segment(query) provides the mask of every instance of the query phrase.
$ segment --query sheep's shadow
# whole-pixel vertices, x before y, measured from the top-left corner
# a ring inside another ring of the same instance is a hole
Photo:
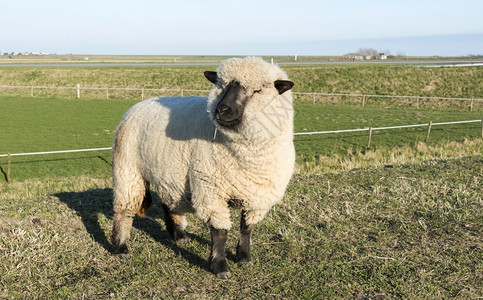
[[[110,253],[114,253],[114,249],[99,222],[99,216],[103,215],[112,220],[114,213],[112,209],[112,188],[105,188],[103,189],[90,189],[86,191],[78,192],[68,192],[58,193],[53,195],[66,204],[80,216],[86,230],[92,238]],[[162,225],[153,218],[164,218],[162,208],[158,205],[159,201],[153,192],[153,205],[148,212],[148,218],[135,217],[133,223],[133,227],[148,234],[157,242],[162,244],[176,253],[178,253],[191,264],[207,270],[209,270],[206,260],[196,254],[191,252],[181,245],[177,244]],[[187,233],[189,239],[205,245],[210,244],[207,240],[195,234]]]

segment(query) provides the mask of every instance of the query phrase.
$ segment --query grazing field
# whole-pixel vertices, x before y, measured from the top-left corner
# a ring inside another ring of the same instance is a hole
[[[138,100],[123,100],[83,99],[79,100],[36,98],[0,97],[0,117],[6,130],[0,131],[0,154],[95,148],[111,147],[116,127],[126,110]],[[373,131],[370,151],[366,149],[368,142],[368,132],[357,132],[338,134],[330,134],[295,137],[298,167],[300,171],[314,170],[339,169],[341,162],[370,156],[377,152],[379,156],[379,163],[393,163],[399,160],[390,160],[394,148],[412,150],[414,155],[409,154],[408,160],[420,151],[415,147],[426,140],[427,128],[423,128]],[[295,103],[295,132],[303,132],[414,124],[481,119],[481,112],[441,109],[416,109],[388,108],[376,106],[365,107],[300,101]],[[109,175],[111,158],[109,151],[17,157],[12,157],[11,166],[11,180],[22,180],[32,177],[49,177],[90,174],[103,177]],[[481,138],[482,123],[472,123],[447,126],[433,126],[428,146],[444,148],[445,144]],[[478,146],[467,142],[466,150],[461,150],[461,155],[473,153]],[[7,170],[7,158],[3,156],[0,160],[0,168],[5,178]]]
[[[483,296],[483,192],[481,183],[483,159],[481,155],[458,159],[441,159],[389,167],[373,167],[320,175],[312,174],[295,175],[281,204],[275,207],[255,229],[252,248],[253,264],[241,268],[235,267],[234,252],[238,235],[234,229],[229,233],[228,258],[234,275],[227,281],[220,280],[210,273],[206,261],[209,254],[209,230],[195,215],[189,215],[189,242],[184,245],[174,244],[164,227],[160,205],[156,200],[146,219],[135,218],[131,241],[132,259],[122,260],[112,254],[112,247],[108,241],[112,224],[111,179],[81,176],[52,179],[30,179],[23,182],[0,185],[0,298],[45,298],[49,299],[88,298],[137,299],[141,298],[236,299],[287,299],[291,298],[364,299],[384,298],[475,299]],[[234,213],[235,225],[239,214]]]
[[[296,136],[297,167],[284,199],[253,231],[253,264],[241,268],[235,267],[234,252],[238,235],[236,226],[229,232],[228,259],[234,275],[225,282],[210,273],[206,261],[209,254],[209,230],[195,215],[189,215],[188,244],[178,245],[171,240],[164,226],[162,209],[157,196],[147,218],[135,218],[131,241],[132,258],[124,261],[113,255],[109,239],[112,223],[111,152],[107,151],[83,153],[12,157],[10,180],[7,184],[7,158],[0,158],[0,298],[93,299],[180,299],[294,299],[393,299],[475,299],[483,297],[483,144],[481,123],[434,126],[426,143],[427,127],[373,132],[371,146],[367,150],[368,132]],[[29,97],[30,90],[1,89],[0,94],[0,154],[9,153],[110,147],[117,125],[125,111],[139,100],[139,94],[112,94],[112,99],[105,99],[105,95],[85,95],[80,99],[59,94]],[[339,66],[287,66],[286,70],[296,83],[296,92],[372,93],[473,98],[482,98],[483,68],[416,68],[384,66],[345,67]],[[410,106],[375,100],[364,107],[346,99],[319,99],[315,102],[297,99],[295,103],[295,132],[303,132],[482,119],[481,105],[470,111],[457,105]],[[0,68],[0,84],[70,86],[80,83],[85,86],[209,89],[209,83],[200,75],[206,67],[26,68]],[[234,225],[239,221],[239,211],[233,213]]]
[[[369,66],[365,65],[345,66],[337,65],[325,66],[321,65],[303,66],[290,65],[283,67],[295,84],[293,92],[349,93],[354,94],[428,96],[467,98],[483,98],[483,88],[480,84],[483,80],[483,67],[439,68],[420,68],[412,66]],[[207,90],[211,88],[210,83],[203,77],[203,70],[216,70],[217,64],[211,66],[113,67],[36,67],[0,68],[0,81],[1,85],[22,86],[29,86],[74,87],[78,84],[84,87],[139,88],[201,90]],[[77,94],[71,90],[64,91],[54,90],[35,90],[36,96],[74,98]],[[1,94],[16,96],[30,96],[30,89],[1,89]],[[112,98],[137,99],[141,96],[139,92],[125,92],[111,95]],[[92,98],[106,98],[106,91],[85,91],[83,97]]]

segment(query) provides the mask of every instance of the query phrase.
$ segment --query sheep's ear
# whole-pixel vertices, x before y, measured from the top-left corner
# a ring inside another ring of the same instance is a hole
[[[276,80],[274,83],[276,89],[278,90],[279,94],[282,94],[288,90],[290,90],[294,85],[294,83],[288,80]]]
[[[211,71],[206,71],[205,70],[204,75],[208,80],[214,84],[216,83],[218,79],[217,72]]]

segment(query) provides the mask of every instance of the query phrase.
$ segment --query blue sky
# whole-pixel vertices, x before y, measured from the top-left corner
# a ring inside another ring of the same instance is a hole
[[[474,54],[483,54],[483,0],[438,1],[426,0],[383,1],[379,0],[362,1],[346,0],[341,1],[305,0],[290,1],[252,0],[235,1],[223,0],[179,0],[175,1],[149,0],[126,1],[120,0],[86,0],[80,1],[58,0],[0,0],[0,51],[7,52],[35,51],[62,54],[66,53],[87,54],[121,54],[238,55],[339,55],[357,51],[359,47],[367,47],[410,55],[439,55],[444,56]]]

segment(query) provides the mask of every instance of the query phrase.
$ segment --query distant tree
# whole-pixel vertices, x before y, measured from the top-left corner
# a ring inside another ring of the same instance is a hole
[[[379,53],[383,53],[386,54],[387,57],[389,57],[393,56],[390,49],[385,49],[387,50],[380,50]]]
[[[372,48],[359,48],[358,52],[360,55],[371,56],[375,56],[379,53],[378,52],[376,49]]]

